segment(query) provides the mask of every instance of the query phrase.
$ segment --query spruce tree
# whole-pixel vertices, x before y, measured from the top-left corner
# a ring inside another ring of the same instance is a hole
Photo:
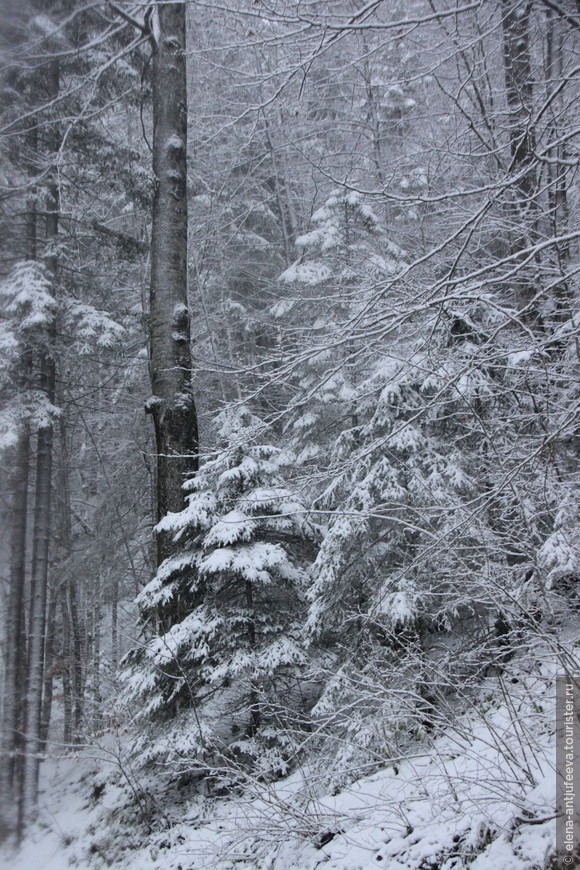
[[[136,743],[136,752],[143,761],[169,761],[186,770],[236,762],[270,777],[283,771],[293,751],[292,734],[310,702],[303,681],[308,662],[301,635],[309,582],[308,565],[312,558],[317,532],[299,498],[283,480],[283,452],[262,440],[263,424],[243,406],[221,414],[223,446],[216,456],[207,460],[186,486],[187,505],[182,512],[168,514],[158,525],[158,531],[171,535],[178,553],[162,563],[156,576],[138,597],[142,621],[158,631],[126,657],[126,679],[130,694],[139,704],[137,720],[150,725]]]

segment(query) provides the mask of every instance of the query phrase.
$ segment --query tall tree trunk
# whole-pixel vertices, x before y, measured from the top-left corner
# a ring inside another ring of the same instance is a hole
[[[118,665],[119,646],[118,639],[118,611],[119,589],[119,577],[115,571],[111,588],[111,669],[114,677],[116,673]]]
[[[18,433],[11,483],[12,498],[9,589],[7,601],[5,641],[6,647],[0,751],[0,840],[17,830],[17,810],[21,788],[27,647],[25,616],[27,538],[27,528],[31,442],[29,423],[23,422]],[[27,203],[25,252],[28,259],[35,260],[37,256],[37,226],[36,187]],[[32,366],[32,353],[27,349],[23,352],[20,367],[20,390],[29,389]],[[38,133],[34,130],[26,135],[31,170],[35,173],[38,145]]]
[[[55,624],[56,618],[57,594],[55,588],[48,589],[49,601],[47,609],[47,618],[44,660],[44,683],[42,705],[40,737],[40,751],[45,753],[48,738],[52,708],[54,673]]]
[[[36,477],[31,574],[28,671],[25,717],[23,774],[19,818],[19,835],[23,832],[26,822],[34,815],[37,803],[40,762],[42,710],[46,629],[49,557],[51,526],[51,509],[53,426],[49,424],[38,430],[37,438]],[[55,286],[57,277],[57,263],[56,244],[59,226],[60,194],[55,172],[49,180],[46,207],[46,237],[47,267]],[[40,389],[52,406],[55,399],[55,362],[53,346],[56,332],[54,322],[48,327],[47,344],[40,361]],[[49,98],[57,97],[59,91],[60,73],[58,60],[53,60],[47,68],[46,83]],[[51,155],[57,154],[59,146],[59,131],[52,129],[49,136]]]
[[[34,814],[37,800],[40,754],[41,721],[44,674],[44,659],[49,551],[51,524],[52,442],[53,431],[51,425],[38,431],[37,442],[36,485],[34,509],[33,550],[31,572],[31,595],[29,629],[29,661],[26,700],[23,779],[20,827]],[[54,369],[49,360],[43,360],[43,390],[51,402],[51,389],[54,385]]]
[[[92,591],[92,672],[92,690],[93,712],[91,726],[93,732],[100,730],[102,726],[101,670],[101,626],[102,622],[101,603],[101,590],[102,586],[100,573],[96,571]]]
[[[546,9],[547,22],[545,64],[546,86],[546,98],[551,100],[551,111],[550,140],[555,143],[548,150],[549,161],[547,167],[549,212],[551,224],[551,232],[555,238],[568,232],[568,220],[569,216],[566,173],[566,148],[564,140],[560,142],[560,120],[564,108],[560,98],[552,96],[557,82],[563,79],[562,38],[561,28],[557,25],[551,9]],[[568,270],[570,259],[570,245],[568,241],[555,244],[556,268],[562,279],[553,287],[558,319],[565,319],[569,314],[571,295],[568,280]]]
[[[536,200],[537,186],[537,174],[535,158],[535,131],[532,121],[532,108],[533,88],[528,27],[532,3],[527,0],[501,0],[503,36],[503,48],[511,159],[510,169],[515,181],[511,188],[512,195],[509,205],[511,225],[511,246],[512,254],[523,252],[537,237],[537,226],[538,212]],[[516,302],[520,310],[524,310],[524,319],[531,323],[537,322],[538,314],[529,308],[538,288],[536,271],[522,270],[516,285]]]
[[[247,612],[247,633],[248,643],[251,654],[255,654],[256,646],[256,623],[254,602],[253,585],[251,581],[245,581],[245,601]],[[259,686],[255,677],[251,676],[250,681],[249,706],[250,717],[248,735],[253,738],[258,732],[260,725],[260,715]]]
[[[153,167],[155,178],[152,231],[150,303],[150,369],[152,396],[147,405],[147,411],[152,414],[155,428],[157,463],[157,520],[170,512],[179,510],[184,506],[183,484],[185,476],[197,470],[198,437],[196,412],[191,381],[190,324],[187,292],[187,131],[186,74],[186,7],[184,3],[156,2],[157,25],[152,36],[153,50]],[[174,552],[171,536],[159,534],[157,544],[157,565]]]
[[[70,468],[71,459],[67,439],[68,418],[62,414],[59,423],[59,465],[58,469],[59,515],[59,529],[57,537],[59,542],[59,569],[65,573],[63,619],[65,623],[68,642],[67,666],[68,670],[68,686],[71,717],[67,727],[68,741],[73,744],[80,742],[84,709],[84,660],[85,624],[81,618],[82,606],[79,602],[82,592],[82,584],[77,577],[72,575],[66,564],[73,551],[71,520],[72,513],[71,509]]]
[[[22,722],[22,713],[24,706],[24,692],[26,652],[25,635],[25,579],[27,510],[30,449],[30,433],[27,425],[23,424],[17,442],[12,481],[12,528],[10,572],[5,635],[6,648],[3,708],[0,777],[0,835],[2,839],[15,830],[17,821],[16,812],[20,787],[20,770]]]
[[[69,619],[71,644],[72,709],[72,744],[80,743],[82,729],[83,713],[83,638],[80,619],[77,589],[73,579],[69,578],[67,585],[67,611]]]
[[[66,745],[72,745],[73,720],[72,681],[71,677],[73,657],[72,648],[71,633],[68,610],[68,600],[67,588],[65,584],[61,590],[60,606],[61,610],[63,629],[62,660],[63,715],[63,743]]]

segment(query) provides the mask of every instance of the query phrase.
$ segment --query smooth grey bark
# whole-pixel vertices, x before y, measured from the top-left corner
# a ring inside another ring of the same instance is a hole
[[[183,481],[197,469],[198,441],[197,417],[191,382],[190,320],[187,293],[187,128],[186,69],[186,8],[184,3],[157,3],[155,13],[158,21],[151,39],[153,47],[153,166],[155,185],[152,225],[150,304],[149,322],[151,397],[146,408],[153,418],[156,443],[156,504],[158,521],[169,512],[178,511],[184,506]],[[160,534],[157,541],[157,565],[175,551],[171,536]]]

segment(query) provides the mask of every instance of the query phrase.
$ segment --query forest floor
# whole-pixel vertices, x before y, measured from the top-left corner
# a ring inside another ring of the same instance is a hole
[[[514,662],[501,674],[487,678],[472,709],[436,736],[425,737],[398,765],[390,764],[332,794],[323,794],[316,781],[324,767],[319,761],[276,784],[259,785],[243,799],[184,799],[179,811],[163,807],[173,822],[149,833],[126,802],[130,790],[119,775],[123,736],[111,735],[76,756],[47,759],[43,766],[39,819],[18,855],[0,855],[0,865],[17,870],[64,870],[72,865],[87,870],[112,866],[126,870],[311,870],[368,870],[379,867],[396,870],[534,870],[547,867],[555,842],[555,720],[554,660],[528,660],[525,669]]]

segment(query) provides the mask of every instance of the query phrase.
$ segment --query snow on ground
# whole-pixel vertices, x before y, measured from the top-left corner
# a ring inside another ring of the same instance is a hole
[[[6,850],[0,852],[0,867],[10,868],[14,870],[62,870],[69,867],[70,854],[67,846],[84,835],[90,817],[85,808],[86,798],[81,786],[95,771],[95,761],[83,756],[53,757],[44,762],[41,769],[41,792],[39,800],[39,821],[29,832],[19,854]]]
[[[398,870],[541,870],[555,843],[554,692],[552,675],[545,664],[536,673],[513,671],[483,689],[477,705],[441,735],[416,742],[413,754],[329,795],[319,781],[324,764],[297,771],[280,784],[258,785],[244,799],[207,801],[191,799],[183,805],[178,822],[166,830],[149,835],[124,821],[126,792],[113,784],[105,766],[114,764],[123,738],[110,736],[80,756],[51,759],[44,766],[39,821],[19,855],[0,855],[0,865],[16,870],[63,870],[73,865],[88,870],[112,866],[126,870],[284,870],[369,870],[377,867]],[[94,789],[106,784],[97,800]]]

